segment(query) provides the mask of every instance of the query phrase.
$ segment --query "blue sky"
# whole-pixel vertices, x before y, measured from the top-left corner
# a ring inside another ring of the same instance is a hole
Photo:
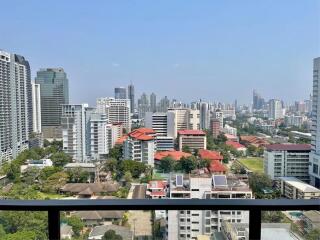
[[[252,89],[256,89],[267,98],[281,98],[287,101],[307,98],[312,88],[312,59],[320,55],[320,0],[266,0],[262,1],[252,0],[189,0],[129,0],[87,1],[73,0],[37,1],[31,0],[25,1],[11,0],[1,2],[0,41],[0,49],[24,55],[31,64],[33,76],[40,67],[63,67],[69,76],[71,102],[75,103],[88,102],[93,105],[97,97],[112,96],[114,86],[124,86],[131,82],[135,85],[138,94],[155,92],[159,97],[165,95],[187,101],[200,99],[232,102],[236,97],[241,104],[251,102]]]

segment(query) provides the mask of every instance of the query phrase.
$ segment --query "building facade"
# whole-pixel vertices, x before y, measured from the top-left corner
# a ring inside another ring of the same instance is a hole
[[[32,83],[32,99],[33,117],[33,132],[38,134],[42,132],[41,129],[41,105],[40,88],[40,84],[38,84]]]
[[[264,154],[264,172],[268,175],[274,180],[280,177],[295,177],[305,182],[309,182],[309,172],[308,174],[309,166],[309,159],[311,147],[309,144],[274,144],[270,145],[267,145]]]
[[[126,88],[124,87],[117,87],[113,90],[115,91],[115,99],[127,99],[127,95]]]
[[[269,102],[269,118],[275,120],[282,118],[283,118],[283,113],[282,104],[280,100],[275,99],[271,99]]]
[[[45,68],[38,71],[35,79],[35,83],[40,85],[41,112],[41,124],[43,134],[45,138],[61,138],[61,122],[62,104],[69,104],[69,89],[67,76],[63,69],[64,68]]]
[[[134,113],[135,107],[135,96],[134,85],[132,84],[131,83],[128,87],[128,98],[130,101],[130,109],[131,113]]]
[[[0,90],[1,94],[0,109],[0,164],[11,159],[16,157],[22,151],[28,148],[28,144],[30,135],[33,130],[32,92],[30,69],[28,61],[23,57],[19,55],[13,54],[0,50]]]
[[[151,129],[147,128],[141,128],[133,131],[128,134],[128,138],[124,141],[123,148],[123,155],[124,159],[128,159],[140,162],[147,164],[151,166],[154,166],[154,158],[156,150],[155,133],[156,132]]]
[[[320,57],[314,59],[313,74],[313,84],[312,115],[312,128],[311,126],[312,140],[311,139],[312,150],[310,156],[310,162],[309,171],[311,183],[314,187],[320,188],[320,167],[319,169],[320,163],[320,89],[319,85],[320,79]]]
[[[203,149],[206,149],[206,133],[200,130],[181,130],[179,131],[178,132],[178,141],[179,151],[183,151],[184,148],[187,147],[192,151]]]

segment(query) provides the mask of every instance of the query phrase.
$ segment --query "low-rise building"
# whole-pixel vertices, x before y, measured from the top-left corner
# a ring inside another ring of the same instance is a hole
[[[230,146],[237,150],[238,151],[243,152],[243,154],[247,154],[246,153],[247,148],[243,145],[238,142],[228,140],[227,142],[226,140],[226,145]]]
[[[156,151],[155,132],[153,129],[145,128],[140,128],[133,131],[128,134],[128,138],[124,141],[123,150],[123,155],[124,159],[129,159],[147,164],[151,166],[154,166],[154,155]]]
[[[156,152],[154,159],[155,159],[155,164],[158,165],[159,165],[161,160],[166,157],[169,157],[176,161],[178,161],[183,157],[189,157],[193,155],[189,153],[187,153],[180,151],[170,150],[172,151],[160,151]]]
[[[282,195],[290,199],[320,199],[320,190],[294,177],[281,177],[280,176],[278,185]]]
[[[149,181],[149,183],[147,185],[147,189],[146,194],[149,198],[153,199],[157,199],[166,198],[167,192],[167,183],[166,181],[158,180],[152,180],[154,181]]]
[[[184,147],[189,147],[191,151],[203,149],[206,149],[206,133],[200,130],[181,130],[179,131],[178,132],[178,142],[179,150],[182,151]]]
[[[72,213],[72,215],[75,215],[79,217],[87,227],[92,227],[100,225],[109,225],[113,222],[117,221],[121,221],[124,215],[125,211],[121,211],[117,210],[112,211],[108,210],[109,211],[77,211]]]
[[[305,182],[309,182],[309,156],[311,148],[310,144],[272,144],[266,146],[264,153],[264,170],[265,174],[269,175],[272,179],[276,179],[280,177],[295,177]]]
[[[157,150],[160,151],[164,151],[173,150],[174,148],[174,139],[173,137],[161,136],[156,136],[156,142]]]

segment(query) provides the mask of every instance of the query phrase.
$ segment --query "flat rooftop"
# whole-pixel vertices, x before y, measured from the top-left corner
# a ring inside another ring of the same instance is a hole
[[[282,177],[278,178],[290,185],[294,187],[303,192],[313,192],[320,193],[320,190],[298,179],[294,177]]]

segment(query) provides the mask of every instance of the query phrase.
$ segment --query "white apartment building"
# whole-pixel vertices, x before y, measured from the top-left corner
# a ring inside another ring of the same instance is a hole
[[[67,104],[62,106],[62,113],[61,117],[62,133],[63,147],[63,151],[70,155],[74,161],[78,162],[82,162],[86,161],[87,157],[86,139],[86,116],[85,112],[88,107],[88,104]]]
[[[309,158],[311,147],[309,144],[273,144],[271,145],[267,145],[264,154],[264,170],[265,174],[269,175],[274,180],[280,177],[295,177],[305,182],[309,182],[309,172],[308,174],[309,166]]]
[[[158,112],[152,113],[154,112],[146,112],[145,119],[145,127],[147,128],[151,128],[155,131],[156,135],[157,136],[161,136],[174,137],[176,129],[175,128],[175,113],[173,112],[165,112],[167,113]]]
[[[276,120],[282,118],[283,118],[283,110],[281,101],[276,99],[271,99],[269,102],[269,108],[268,115],[270,119]]]
[[[281,192],[281,194],[287,198],[292,199],[320,199],[320,190],[294,177],[280,177],[279,179],[278,186]]]
[[[97,111],[100,113],[105,113],[110,123],[122,123],[124,127],[127,131],[128,133],[131,129],[131,123],[130,104],[130,100],[128,99],[117,99],[108,97],[106,98],[101,98],[97,99]]]
[[[145,128],[141,128],[133,131],[128,134],[128,138],[124,141],[123,150],[123,155],[124,159],[130,159],[136,161],[142,162],[151,166],[154,166],[154,158],[156,150],[155,132],[153,129]]]
[[[320,163],[320,111],[320,89],[319,85],[320,79],[320,57],[314,59],[313,74],[313,84],[312,115],[312,125],[311,129],[312,137],[311,144],[312,148],[310,156],[310,163],[309,170],[310,178],[310,182],[314,187],[320,188],[320,171],[319,167]]]
[[[40,88],[40,84],[38,84],[32,83],[32,99],[33,117],[33,132],[36,133],[41,133],[41,107]]]
[[[224,120],[224,114],[221,110],[217,109],[214,113],[214,114],[213,118],[218,119],[220,122],[220,130],[222,131],[224,126],[223,122],[224,124],[223,118]]]
[[[236,178],[223,175],[210,175],[206,174],[196,175],[175,175],[171,174],[169,181],[169,198],[174,199],[217,199],[221,198],[226,199],[236,198],[243,199],[249,199],[253,198],[252,192],[247,184]],[[204,210],[185,210],[181,211],[167,211],[166,240],[183,240],[196,239],[200,235],[204,235],[211,236],[215,231],[221,231],[222,221],[228,221],[236,223],[249,223],[249,215],[248,211],[232,210],[233,211],[223,210],[218,211]]]
[[[200,124],[201,115],[199,110],[191,109],[189,111],[189,127],[188,129],[196,130],[200,130],[201,129]],[[204,111],[203,116],[203,118],[206,118],[203,121],[206,125],[208,120],[209,121],[205,116],[209,116],[209,111]]]
[[[33,129],[32,112],[32,92],[30,71],[30,67],[28,61],[26,61],[24,57],[6,52],[0,50],[0,97],[1,95],[0,104],[0,164],[1,164],[14,158],[21,152],[29,148],[29,136]]]
[[[231,127],[230,125],[226,124],[225,125],[223,129],[223,132],[227,134],[231,134],[232,135],[237,136],[237,128]]]

